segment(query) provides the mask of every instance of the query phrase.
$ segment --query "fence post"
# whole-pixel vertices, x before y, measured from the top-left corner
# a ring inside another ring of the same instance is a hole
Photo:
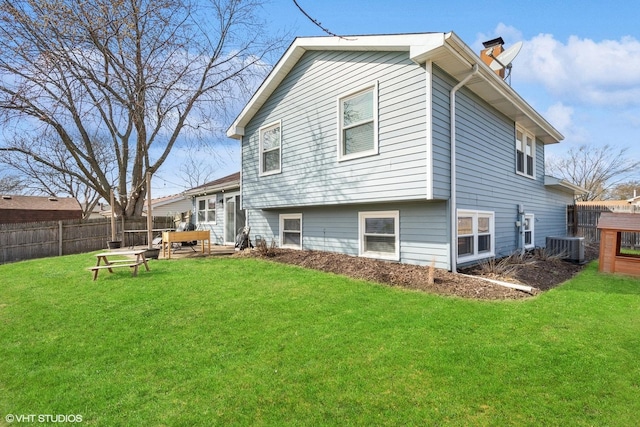
[[[63,221],[59,219],[58,223],[59,243],[59,254],[57,255],[62,256],[63,254]]]

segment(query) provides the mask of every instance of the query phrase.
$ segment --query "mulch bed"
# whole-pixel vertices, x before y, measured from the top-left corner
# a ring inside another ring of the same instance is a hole
[[[250,256],[263,258],[282,263],[290,264],[384,284],[445,295],[476,299],[497,300],[528,298],[540,292],[548,290],[569,279],[581,270],[583,266],[555,259],[527,259],[521,263],[512,265],[512,270],[508,276],[484,273],[477,268],[462,271],[463,274],[456,274],[440,269],[433,269],[433,284],[428,283],[430,267],[390,262],[321,251],[305,251],[271,248],[267,250],[244,251],[237,256]],[[512,283],[526,285],[536,289],[531,293],[502,286],[480,279],[482,277]],[[588,259],[597,258],[597,252],[589,251]]]

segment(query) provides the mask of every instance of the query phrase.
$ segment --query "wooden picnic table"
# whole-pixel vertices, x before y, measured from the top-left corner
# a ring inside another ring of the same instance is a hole
[[[96,266],[89,268],[93,273],[93,281],[97,279],[98,274],[101,269],[106,269],[111,273],[113,273],[113,268],[124,267],[130,267],[132,271],[132,276],[137,276],[138,268],[140,265],[144,265],[147,271],[150,271],[145,255],[145,250],[133,250],[129,251],[123,251],[105,252],[96,254],[97,262]],[[109,260],[109,258],[114,256],[124,256],[129,257],[126,259]]]

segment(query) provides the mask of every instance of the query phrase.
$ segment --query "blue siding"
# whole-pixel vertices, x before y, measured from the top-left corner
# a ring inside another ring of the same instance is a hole
[[[525,213],[535,215],[534,236],[536,246],[545,246],[545,236],[554,235],[564,235],[566,231],[566,205],[574,202],[571,194],[551,190],[544,186],[544,145],[536,140],[536,175],[534,179],[516,174],[515,167],[516,152],[515,147],[515,123],[501,115],[464,87],[458,92],[456,113],[457,153],[457,208],[495,212],[496,256],[509,255],[519,248],[519,230],[516,226],[519,205],[523,205]]]
[[[210,230],[211,244],[221,245],[225,245],[224,236],[224,226],[225,222],[224,213],[224,207],[222,201],[225,195],[230,193],[217,193],[206,196],[196,196],[192,197],[192,218],[191,222],[195,225],[197,230]],[[198,223],[198,211],[197,200],[202,197],[210,198],[215,197],[216,199],[216,212],[215,216],[216,220],[215,223]]]
[[[269,243],[279,240],[279,213],[301,213],[303,217],[303,249],[322,250],[358,256],[358,211],[400,210],[401,262],[428,265],[433,258],[439,268],[449,268],[450,226],[448,207],[450,195],[450,132],[449,91],[457,83],[437,66],[433,65],[431,106],[432,116],[433,202],[426,201],[427,171],[425,69],[411,62],[403,52],[307,52],[249,123],[242,141],[242,196],[253,238],[258,234]],[[457,209],[491,211],[495,213],[495,236],[496,256],[508,255],[519,247],[518,206],[523,205],[526,213],[535,215],[535,245],[544,246],[546,236],[566,234],[566,205],[574,201],[570,194],[548,189],[544,185],[544,145],[536,143],[536,179],[531,179],[515,173],[515,124],[464,87],[457,93]],[[379,83],[379,155],[342,162],[337,161],[337,98],[374,81]],[[260,126],[282,120],[282,173],[263,177],[258,174],[258,133]]]
[[[407,52],[307,52],[301,59],[248,125],[243,140],[243,201],[246,208],[270,208],[297,205],[307,206],[331,204],[426,199],[426,105],[425,72],[423,68],[409,60]],[[337,158],[337,98],[377,80],[379,91],[379,155],[339,162]],[[258,172],[258,133],[260,126],[282,119],[282,174],[260,177]]]
[[[253,239],[259,234],[270,245],[273,240],[279,246],[279,215],[286,213],[302,213],[303,249],[336,252],[355,256],[359,254],[358,213],[363,212],[394,210],[399,210],[400,238],[400,262],[421,265],[429,265],[434,260],[438,268],[449,268],[448,259],[449,244],[448,246],[446,202],[414,202],[412,203],[372,204],[325,207],[301,207],[297,209],[271,210],[266,211],[252,210],[249,216],[249,222]]]

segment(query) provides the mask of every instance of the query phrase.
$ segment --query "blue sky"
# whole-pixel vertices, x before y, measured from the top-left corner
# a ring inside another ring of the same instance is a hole
[[[562,155],[571,147],[583,144],[612,145],[619,148],[629,147],[631,157],[640,158],[640,26],[638,20],[640,9],[635,1],[541,1],[427,1],[405,0],[400,1],[364,0],[339,1],[335,0],[298,0],[299,4],[324,27],[339,35],[432,32],[454,32],[477,53],[482,47],[482,42],[500,36],[505,40],[505,48],[521,40],[524,46],[513,64],[511,83],[513,88],[565,136],[565,141],[547,147],[547,155]],[[326,34],[303,15],[291,0],[273,0],[263,6],[272,32],[290,31],[294,36],[321,36]],[[175,163],[169,163],[157,175],[152,190],[154,197],[183,191],[178,174],[167,171],[176,169]],[[222,149],[213,179],[240,170],[238,143],[231,141],[229,145]],[[174,162],[179,161],[180,155],[174,157]]]

